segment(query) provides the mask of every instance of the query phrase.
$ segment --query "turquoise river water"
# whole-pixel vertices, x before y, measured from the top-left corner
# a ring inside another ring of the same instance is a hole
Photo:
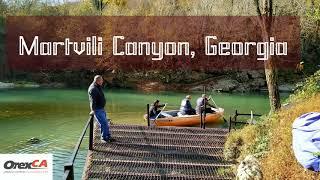
[[[88,118],[89,108],[86,88],[81,90],[73,89],[1,89],[0,94],[0,153],[52,153],[54,158],[54,179],[61,179],[63,172],[63,166],[70,157],[74,147]],[[153,102],[154,99],[160,99],[160,101],[168,103],[167,109],[175,109],[179,107],[181,99],[187,94],[176,92],[144,93],[130,90],[118,90],[114,89],[105,91],[107,102],[107,108],[108,116],[112,119],[113,123],[126,124],[134,124],[147,125],[142,117],[146,110],[146,104]],[[213,93],[212,95],[217,104],[225,109],[225,117],[227,118],[237,110],[248,113],[252,110],[256,113],[263,114],[269,112],[268,99],[267,94],[239,94]],[[80,179],[86,156],[88,144],[88,137],[85,137],[84,142],[77,157],[75,172],[76,179]],[[41,139],[41,143],[37,144],[31,144],[26,142],[33,137]],[[202,93],[193,93],[192,105],[195,106],[195,100]],[[218,125],[224,127],[226,125]]]

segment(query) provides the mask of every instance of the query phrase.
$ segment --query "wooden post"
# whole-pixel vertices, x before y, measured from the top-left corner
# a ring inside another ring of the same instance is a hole
[[[206,111],[206,99],[204,99],[204,109],[203,114],[204,112],[203,119],[203,126],[202,124],[203,127],[201,128],[205,129],[205,125]],[[206,86],[204,86],[204,94],[206,94]]]
[[[64,179],[69,180],[74,180],[74,170],[72,169],[74,169],[72,164],[66,164],[64,167],[64,172],[68,171],[70,173],[64,174],[67,176],[65,177],[64,178]]]
[[[200,110],[200,128],[204,127],[203,126],[203,123],[202,110]]]
[[[151,105],[147,104],[147,124],[149,128],[150,126],[150,114],[149,110],[150,106]]]
[[[236,124],[238,113],[238,111],[236,109],[235,113],[235,117],[234,120]]]
[[[93,135],[94,127],[94,123],[93,118],[94,120],[94,115],[91,115],[89,129],[89,150],[93,150],[93,139],[94,139]]]
[[[232,119],[230,115],[229,122],[229,133],[231,131],[231,127]]]
[[[206,116],[206,99],[204,99],[204,109],[203,114],[204,112],[204,116],[203,120],[204,118],[203,123],[203,129],[205,129],[205,124],[206,124],[205,120]]]

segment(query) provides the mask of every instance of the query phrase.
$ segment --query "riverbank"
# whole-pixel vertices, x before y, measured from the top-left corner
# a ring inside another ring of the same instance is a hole
[[[39,84],[31,82],[0,82],[0,89],[4,89],[17,88],[39,88],[40,86]]]
[[[63,83],[54,83],[56,82],[44,84],[40,84],[33,82],[18,81],[16,82],[0,82],[0,89],[4,89],[19,88],[64,88],[67,86]]]
[[[219,72],[207,73],[194,71],[174,72],[156,72],[125,74],[121,75],[120,79],[116,74],[114,78],[116,85],[121,86],[120,81],[124,82],[125,86],[135,89],[148,92],[163,90],[172,91],[183,91],[196,92],[203,91],[203,87],[206,86],[206,90],[210,91],[227,92],[267,92],[267,86],[265,78],[264,70],[252,70],[250,71],[237,71]],[[295,83],[302,80],[302,76],[296,73],[287,71],[289,72],[283,72],[279,74],[279,92],[293,92],[295,88]]]
[[[172,91],[197,92],[202,91],[205,85],[207,91],[213,91],[233,93],[242,92],[267,92],[267,86],[264,71],[262,70],[250,71],[242,71],[214,72],[208,73],[196,71],[178,71],[159,72],[155,71],[126,73],[119,71],[92,72],[88,71],[75,72],[71,71],[70,72],[38,73],[30,74],[26,79],[24,75],[24,81],[12,81],[9,83],[0,83],[0,88],[21,87],[34,87],[57,88],[71,87],[74,88],[83,88],[88,86],[92,82],[92,77],[96,74],[102,74],[106,82],[106,87],[111,88],[123,88],[142,91],[143,92]],[[279,76],[279,88],[280,92],[292,92],[295,88],[294,82],[301,81],[301,75],[293,72],[282,72]]]
[[[320,70],[307,79],[294,94],[289,97],[286,102],[288,104],[274,114],[267,116],[263,116],[259,122],[255,125],[250,125],[236,131],[232,131],[229,135],[225,147],[224,154],[226,159],[238,162],[243,168],[243,163],[239,163],[243,161],[248,156],[257,158],[259,165],[254,165],[255,169],[250,173],[262,173],[264,179],[319,179],[320,175],[309,170],[306,170],[299,164],[294,156],[292,148],[292,124],[295,119],[305,113],[312,112],[319,112],[320,108]],[[246,173],[242,172],[240,167],[237,171],[235,166],[235,173],[249,174],[250,168],[248,168]]]

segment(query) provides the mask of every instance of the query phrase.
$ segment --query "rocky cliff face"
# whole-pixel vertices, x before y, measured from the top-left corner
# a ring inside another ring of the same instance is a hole
[[[87,87],[92,82],[92,78],[95,74],[99,74],[103,75],[107,87],[135,89],[148,92],[169,90],[180,91],[202,91],[205,85],[207,91],[236,92],[244,92],[267,91],[264,70],[254,71],[249,71],[235,72],[231,71],[227,72],[213,72],[209,73],[183,70],[177,70],[175,71],[164,71],[162,72],[158,71],[138,72],[104,71],[95,72],[93,71],[80,71],[76,72],[72,71],[28,74],[27,78],[23,75],[19,74],[13,79],[31,82],[35,82],[43,87]],[[295,84],[298,80],[299,76],[295,75],[282,74],[279,78],[280,81],[279,86],[280,91],[292,91],[295,87],[291,84]],[[0,84],[1,87],[7,86],[7,84]],[[23,79],[19,79],[19,77],[23,77]]]
[[[202,89],[204,85],[206,85],[207,90],[212,90],[226,92],[241,92],[258,91],[266,87],[266,83],[263,71],[249,71],[247,72],[242,72],[236,73],[232,75],[228,75],[215,78],[215,80],[213,77],[212,81],[207,84],[202,84],[199,85],[191,88],[191,90],[195,90],[194,91]]]
[[[122,83],[127,85],[126,87],[137,89],[144,91],[178,90],[181,91],[202,91],[205,85],[207,91],[235,92],[248,92],[263,91],[267,91],[267,89],[264,71],[260,70],[258,71],[253,71],[231,72],[211,74],[200,72],[173,72],[169,73],[159,72],[137,73],[128,75],[126,73],[127,78],[119,78],[116,74],[115,79],[117,79],[117,85]],[[294,90],[293,82],[288,81],[280,77],[280,83],[279,90],[287,92]],[[120,82],[119,79],[123,79]]]

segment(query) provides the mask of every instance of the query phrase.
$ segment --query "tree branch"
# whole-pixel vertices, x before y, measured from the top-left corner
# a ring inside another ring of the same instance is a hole
[[[254,0],[256,6],[256,10],[259,16],[263,15],[261,13],[261,12],[259,4],[259,0]]]
[[[269,16],[271,17],[273,14],[273,0],[269,0]]]

